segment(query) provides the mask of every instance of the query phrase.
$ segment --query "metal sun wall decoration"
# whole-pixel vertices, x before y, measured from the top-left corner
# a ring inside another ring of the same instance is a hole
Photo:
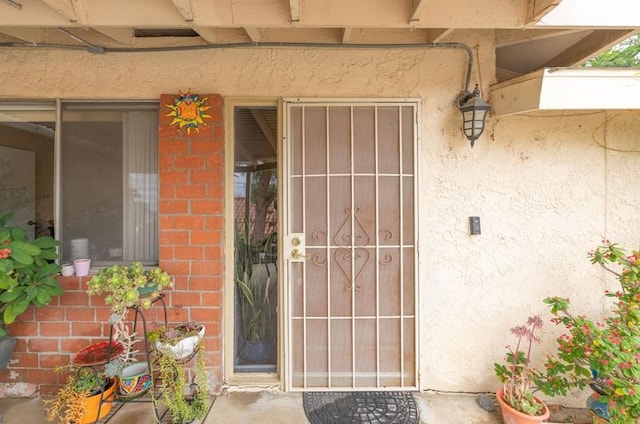
[[[168,104],[165,106],[172,110],[165,116],[173,117],[172,121],[169,125],[178,125],[178,130],[186,128],[187,134],[191,134],[191,129],[198,133],[200,124],[206,125],[205,119],[212,117],[205,113],[212,106],[205,106],[208,100],[207,96],[201,99],[199,94],[188,91],[184,94],[181,90],[178,97],[174,97],[174,105]]]

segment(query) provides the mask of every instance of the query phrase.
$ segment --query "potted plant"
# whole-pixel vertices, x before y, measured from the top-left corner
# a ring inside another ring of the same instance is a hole
[[[88,293],[92,295],[106,294],[105,303],[110,306],[114,312],[124,315],[128,307],[138,307],[149,308],[152,302],[164,287],[173,287],[171,277],[164,271],[159,268],[145,269],[142,263],[135,262],[129,266],[117,265],[101,269],[87,282]]]
[[[539,373],[531,364],[531,356],[533,343],[539,341],[536,331],[541,329],[543,325],[540,316],[536,315],[528,318],[526,325],[517,326],[511,329],[511,333],[517,337],[517,343],[514,349],[507,345],[508,350],[505,359],[505,363],[494,363],[494,371],[503,384],[496,394],[496,399],[500,405],[503,418],[505,423],[536,423],[541,422],[548,418],[550,414],[549,410],[543,401],[533,395],[537,388],[535,382]]]
[[[12,216],[9,214],[0,215],[0,313],[2,317],[0,324],[0,350],[0,365],[0,369],[5,368],[15,345],[15,339],[8,337],[7,326],[13,323],[28,307],[32,305],[37,307],[47,305],[54,296],[59,296],[64,292],[55,278],[60,272],[61,267],[54,262],[58,257],[56,249],[58,242],[49,236],[40,237],[30,241],[24,228],[18,227],[8,227],[7,223]]]
[[[272,301],[277,283],[277,268],[273,251],[273,240],[276,235],[273,234],[256,246],[250,245],[245,238],[236,236],[235,257],[235,280],[238,293],[238,300],[241,319],[241,346],[239,350],[240,357],[250,363],[264,363],[272,359],[275,354],[274,313],[272,306]]]
[[[148,361],[136,361],[125,366],[121,371],[118,377],[118,385],[117,398],[123,400],[131,400],[139,397],[145,394],[151,387],[153,380],[149,366]]]
[[[132,395],[131,391],[139,391],[143,390],[128,390],[127,388],[131,386],[132,382],[123,382],[123,378],[128,378],[129,380],[133,377],[130,366],[137,364],[135,356],[138,352],[133,346],[141,340],[136,338],[136,333],[131,333],[128,325],[126,325],[122,319],[122,315],[115,313],[110,316],[110,322],[112,326],[112,340],[110,344],[107,341],[107,350],[104,360],[109,361],[104,364],[104,374],[108,377],[116,377],[120,386],[119,394],[128,395]],[[110,347],[108,346],[117,346],[117,350]],[[97,343],[104,345],[104,342]],[[136,371],[139,368],[135,367]],[[91,347],[85,348],[90,349]]]
[[[155,328],[147,333],[147,339],[154,347],[160,353],[173,356],[177,359],[185,362],[191,359],[195,353],[198,346],[205,334],[205,326],[192,321],[180,324],[173,327],[165,327],[163,326]]]
[[[115,357],[109,360],[105,367],[106,376],[122,377],[125,369],[134,359],[133,345],[138,341],[135,333],[131,334],[128,326],[124,324],[124,319],[128,309],[134,307],[148,309],[159,295],[163,288],[172,286],[171,276],[159,268],[145,269],[141,262],[135,262],[129,266],[117,265],[101,269],[87,282],[87,290],[90,295],[106,294],[105,303],[111,306],[113,313],[110,318],[110,323],[113,329],[112,340],[123,347],[122,352]]]
[[[605,240],[589,254],[591,263],[600,265],[607,273],[614,275],[620,287],[614,292],[605,290],[604,295],[611,300],[611,313],[601,321],[570,313],[570,302],[568,298],[552,297],[545,299],[554,317],[552,321],[566,328],[567,331],[556,339],[557,353],[549,358],[546,365],[547,370],[541,381],[541,389],[548,395],[566,395],[568,390],[590,386],[595,392],[587,402],[591,405],[597,404],[597,409],[593,409],[599,416],[615,424],[635,424],[640,420],[640,252],[634,250],[629,253],[618,245]]]
[[[162,327],[152,330],[149,334],[149,340],[156,344],[154,363],[158,370],[158,378],[161,383],[159,390],[161,395],[159,399],[151,393],[154,403],[160,401],[165,404],[171,414],[172,424],[184,424],[203,417],[207,414],[208,396],[208,383],[205,369],[204,348],[202,337],[204,327],[193,323],[188,323],[171,329]],[[198,340],[190,354],[186,358],[181,350],[177,353],[172,347],[189,337],[194,337]],[[196,357],[193,379],[190,384],[183,366],[192,357]],[[152,386],[151,391],[155,390]]]
[[[68,367],[60,367],[56,369],[56,373],[68,372],[66,384],[57,392],[55,397],[44,401],[46,408],[46,421],[51,422],[56,421],[61,424],[83,424],[92,423],[104,417],[111,411],[116,383],[115,378],[108,378],[93,368],[89,367],[77,367],[73,365]]]

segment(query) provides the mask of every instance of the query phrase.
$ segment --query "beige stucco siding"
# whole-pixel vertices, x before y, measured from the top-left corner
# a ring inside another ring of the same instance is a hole
[[[18,50],[0,50],[0,98],[158,98],[160,94],[189,90],[226,96],[355,98],[402,97],[423,99],[419,163],[421,172],[419,198],[420,235],[421,383],[423,389],[472,392],[493,390],[498,387],[492,364],[504,354],[504,345],[512,342],[507,330],[524,321],[531,312],[550,318],[541,299],[554,294],[570,297],[583,311],[603,312],[601,273],[589,264],[585,254],[605,236],[625,244],[638,246],[640,230],[640,122],[637,112],[540,113],[491,119],[485,132],[472,150],[460,131],[461,117],[453,102],[464,83],[466,56],[462,50],[341,50],[289,48],[269,49],[246,48],[163,53],[91,55],[83,52]],[[493,40],[490,32],[459,40],[479,47],[482,83],[486,91],[493,80]],[[481,217],[482,235],[469,236],[468,216]],[[553,330],[548,324],[543,338],[550,343]],[[478,70],[474,68],[471,83],[479,80]]]

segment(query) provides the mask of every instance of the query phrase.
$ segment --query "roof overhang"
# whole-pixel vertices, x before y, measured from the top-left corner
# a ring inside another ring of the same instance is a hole
[[[566,110],[640,109],[640,69],[567,68],[545,68],[538,71],[506,81],[495,84],[491,88],[491,100],[494,116],[502,116],[535,111]]]

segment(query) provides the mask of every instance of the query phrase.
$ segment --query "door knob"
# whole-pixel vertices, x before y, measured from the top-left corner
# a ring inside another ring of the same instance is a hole
[[[305,254],[302,250],[298,249],[293,249],[291,252],[291,254],[292,258],[297,259],[306,259],[310,257],[310,255]]]

